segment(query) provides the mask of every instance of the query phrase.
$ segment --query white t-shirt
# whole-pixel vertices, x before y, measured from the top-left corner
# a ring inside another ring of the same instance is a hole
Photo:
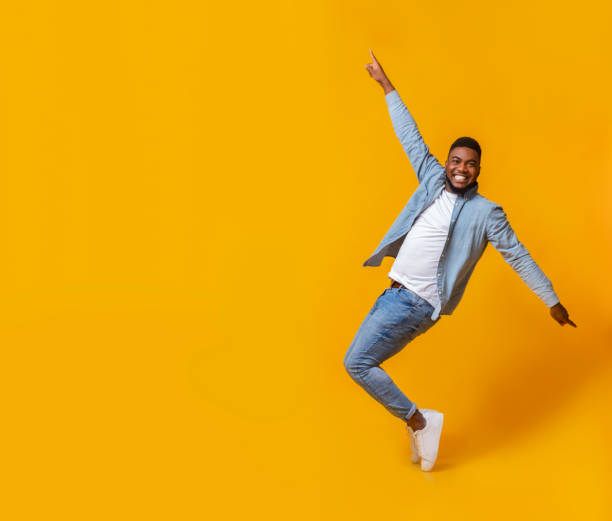
[[[404,240],[388,275],[392,279],[402,284],[430,303],[435,308],[439,302],[437,279],[438,264],[448,233],[452,214],[457,195],[444,189],[438,197],[419,215]]]

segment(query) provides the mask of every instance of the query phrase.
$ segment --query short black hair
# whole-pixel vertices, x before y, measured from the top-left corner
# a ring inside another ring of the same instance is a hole
[[[478,142],[474,139],[470,137],[460,137],[454,141],[449,150],[449,155],[451,150],[456,147],[465,147],[470,148],[478,152],[479,161],[481,157],[481,148]]]

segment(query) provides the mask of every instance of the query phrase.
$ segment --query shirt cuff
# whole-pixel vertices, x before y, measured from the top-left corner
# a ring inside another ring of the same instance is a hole
[[[560,303],[560,300],[554,291],[555,290],[551,290],[545,294],[542,298],[542,299],[546,305],[550,308],[559,303]]]
[[[385,95],[385,99],[390,109],[392,107],[403,103],[399,95],[398,91],[395,88],[394,90],[390,92]]]

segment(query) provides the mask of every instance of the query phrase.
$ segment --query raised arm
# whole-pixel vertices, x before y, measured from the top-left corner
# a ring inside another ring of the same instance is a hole
[[[567,311],[562,305],[552,286],[551,282],[535,262],[525,247],[518,239],[510,224],[504,211],[501,206],[495,206],[491,211],[487,219],[486,230],[488,240],[501,254],[505,260],[514,270],[534,293],[549,307],[552,318],[562,325],[566,323],[577,327],[569,318]]]
[[[421,135],[414,119],[386,75],[384,71],[370,49],[372,63],[365,66],[370,75],[374,79],[382,86],[395,132],[410,161],[420,183],[430,174],[439,173],[444,168],[430,152]]]

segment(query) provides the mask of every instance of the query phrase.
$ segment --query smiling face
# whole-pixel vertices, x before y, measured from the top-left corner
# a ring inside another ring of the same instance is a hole
[[[449,188],[454,191],[463,191],[473,185],[478,177],[480,172],[480,159],[477,151],[471,148],[458,146],[452,149],[449,154],[445,164],[447,183],[451,185]]]

